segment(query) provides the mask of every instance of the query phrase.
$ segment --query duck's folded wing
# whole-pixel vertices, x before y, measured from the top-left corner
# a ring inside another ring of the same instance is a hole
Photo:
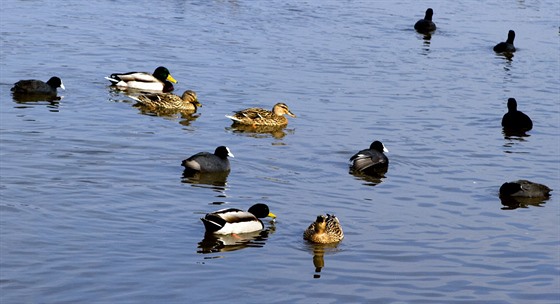
[[[145,82],[160,82],[154,76],[148,73],[144,72],[129,72],[131,73],[119,74],[113,74],[112,73],[111,78],[120,79],[121,81],[128,82],[132,81]]]
[[[353,169],[359,170],[363,170],[368,168],[374,165],[375,163],[372,159],[371,155],[366,153],[357,153],[350,159],[351,163]]]
[[[216,212],[214,214],[218,216],[224,220],[228,223],[241,223],[245,222],[258,221],[258,219],[251,213],[237,209],[232,208],[228,209],[227,209]]]

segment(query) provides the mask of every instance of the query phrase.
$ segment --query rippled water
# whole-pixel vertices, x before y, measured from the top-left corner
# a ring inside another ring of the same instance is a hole
[[[1,2],[0,105],[0,226],[0,303],[102,302],[106,303],[265,302],[306,303],[558,303],[560,299],[560,180],[559,35],[560,5],[555,1],[434,2],[437,31],[428,41],[411,29],[415,21],[423,16],[426,6],[412,1],[188,1],[70,2],[5,0]],[[175,90],[195,89],[203,106],[195,116],[160,116],[139,111],[125,95],[109,90],[104,75],[135,70],[151,71],[160,64],[168,67],[179,82]],[[246,208],[256,202],[266,202],[279,217],[266,230],[241,240],[205,237],[200,217],[223,206]],[[282,132],[258,134],[235,131],[223,115],[251,106],[269,107],[283,100],[297,116]],[[180,160],[200,151],[213,151],[217,145],[228,145],[235,155],[229,176],[216,180],[184,179]],[[391,164],[385,179],[370,180],[348,175],[347,159],[377,138],[388,147]],[[543,183],[556,190],[549,200],[520,208],[504,207],[496,195],[502,182],[521,178]],[[61,102],[16,103],[8,90],[17,79],[46,79],[60,75],[67,89]],[[346,238],[337,246],[313,246],[302,241],[302,232],[318,214],[335,213],[342,222]],[[514,97],[536,125],[527,137],[504,137],[499,124],[509,97]],[[511,60],[492,53],[493,44],[506,39],[508,29],[515,29],[517,51]]]

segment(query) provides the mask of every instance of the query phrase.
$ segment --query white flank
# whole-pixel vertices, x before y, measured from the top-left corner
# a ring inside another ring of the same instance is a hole
[[[150,82],[132,81],[124,82],[122,81],[118,83],[117,84],[118,87],[125,87],[133,89],[146,90],[155,91],[159,91],[163,90],[163,84],[160,82]]]
[[[236,234],[252,232],[256,231],[261,230],[263,229],[263,225],[259,220],[256,220],[252,221],[240,222],[230,223],[226,223],[223,228],[215,232],[215,234],[229,234],[236,233]]]

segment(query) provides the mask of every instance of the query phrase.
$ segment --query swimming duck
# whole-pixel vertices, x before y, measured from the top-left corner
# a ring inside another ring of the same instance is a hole
[[[171,75],[167,68],[161,66],[155,69],[153,75],[146,72],[132,72],[120,74],[116,73],[112,74],[108,77],[104,77],[108,80],[116,87],[123,90],[130,89],[146,90],[150,91],[169,92],[174,89],[172,83],[178,83]]]
[[[319,215],[315,221],[304,231],[303,238],[314,243],[320,243],[324,244],[329,243],[338,242],[342,240],[344,236],[340,223],[338,219],[335,215]]]
[[[196,111],[197,107],[203,106],[198,102],[197,96],[195,92],[191,90],[188,90],[183,93],[181,97],[172,93],[159,93],[145,94],[137,96],[128,96],[137,101],[139,105],[152,109],[167,109],[189,111]]]
[[[517,110],[517,103],[515,98],[509,98],[507,103],[508,111],[502,118],[502,127],[507,130],[527,131],[531,130],[533,125],[532,121],[529,116],[522,112]]]
[[[350,167],[351,171],[364,173],[370,175],[377,175],[385,173],[388,169],[389,161],[387,157],[383,152],[388,152],[384,145],[379,141],[374,141],[368,149],[361,150],[350,158]]]
[[[57,97],[57,88],[59,87],[64,90],[66,90],[60,78],[58,77],[51,77],[46,83],[40,80],[30,79],[32,80],[21,80],[15,83],[11,90],[14,95],[41,95],[53,97]]]
[[[422,19],[418,20],[414,26],[415,30],[420,33],[424,34],[428,34],[436,30],[436,26],[434,22],[432,20],[433,12],[432,8],[428,8],[425,13],[425,15],[424,19]]]
[[[218,234],[229,234],[236,233],[234,234],[247,233],[261,230],[264,228],[264,224],[258,219],[267,217],[276,218],[274,214],[269,211],[269,208],[266,204],[258,203],[249,208],[248,211],[243,211],[239,209],[232,208],[224,209],[215,212],[209,213],[203,218],[201,218],[207,232]]]
[[[284,126],[288,124],[287,118],[282,115],[286,114],[292,117],[297,117],[289,109],[285,103],[276,103],[271,111],[260,108],[250,108],[236,112],[232,116],[228,115],[225,116],[233,120],[235,125],[236,124],[258,126]]]
[[[230,171],[230,163],[227,157],[235,157],[226,146],[220,146],[215,149],[214,154],[207,152],[201,152],[194,155],[182,161],[182,165],[186,168],[185,170],[194,172],[209,173],[223,172]]]
[[[526,198],[535,197],[546,197],[550,196],[551,189],[544,185],[536,183],[526,180],[516,180],[518,181],[508,182],[504,183],[499,189],[500,197],[522,197]]]
[[[498,43],[493,49],[495,53],[501,53],[505,52],[508,53],[512,53],[516,51],[516,49],[514,46],[515,33],[513,30],[509,30],[508,35],[507,41]]]

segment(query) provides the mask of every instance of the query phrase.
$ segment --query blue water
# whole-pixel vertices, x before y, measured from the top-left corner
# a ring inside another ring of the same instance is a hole
[[[426,4],[409,1],[386,2],[358,1],[136,1],[53,2],[4,0],[0,4],[0,303],[214,303],[226,301],[239,303],[559,303],[560,299],[560,83],[560,5],[555,1],[438,2],[431,4],[438,29],[428,41],[413,31],[413,24],[425,14]],[[103,77],[115,72],[151,71],[163,64],[177,80],[176,93],[195,89],[203,106],[195,116],[163,116],[139,111],[127,96],[111,90]],[[265,221],[266,230],[234,246],[205,238],[200,216],[223,207],[247,208],[257,202],[265,202],[278,217],[276,222]],[[252,106],[268,108],[282,100],[297,115],[283,132],[258,134],[237,132],[223,115]],[[181,160],[199,151],[212,151],[219,145],[228,145],[234,154],[230,176],[218,181],[183,179]],[[385,178],[371,181],[348,174],[347,159],[377,138],[389,149],[390,166]],[[66,87],[61,102],[18,103],[13,100],[9,90],[16,80],[33,78],[45,80],[54,75],[61,77]],[[501,183],[522,178],[545,184],[554,189],[551,199],[515,209],[502,205],[497,195]],[[302,233],[319,213],[336,213],[346,236],[338,246],[313,246],[302,241]],[[505,138],[499,125],[509,97],[517,98],[520,109],[531,117],[535,125],[526,137]],[[517,53],[510,60],[493,52],[491,47],[507,38],[508,29],[515,29]]]

